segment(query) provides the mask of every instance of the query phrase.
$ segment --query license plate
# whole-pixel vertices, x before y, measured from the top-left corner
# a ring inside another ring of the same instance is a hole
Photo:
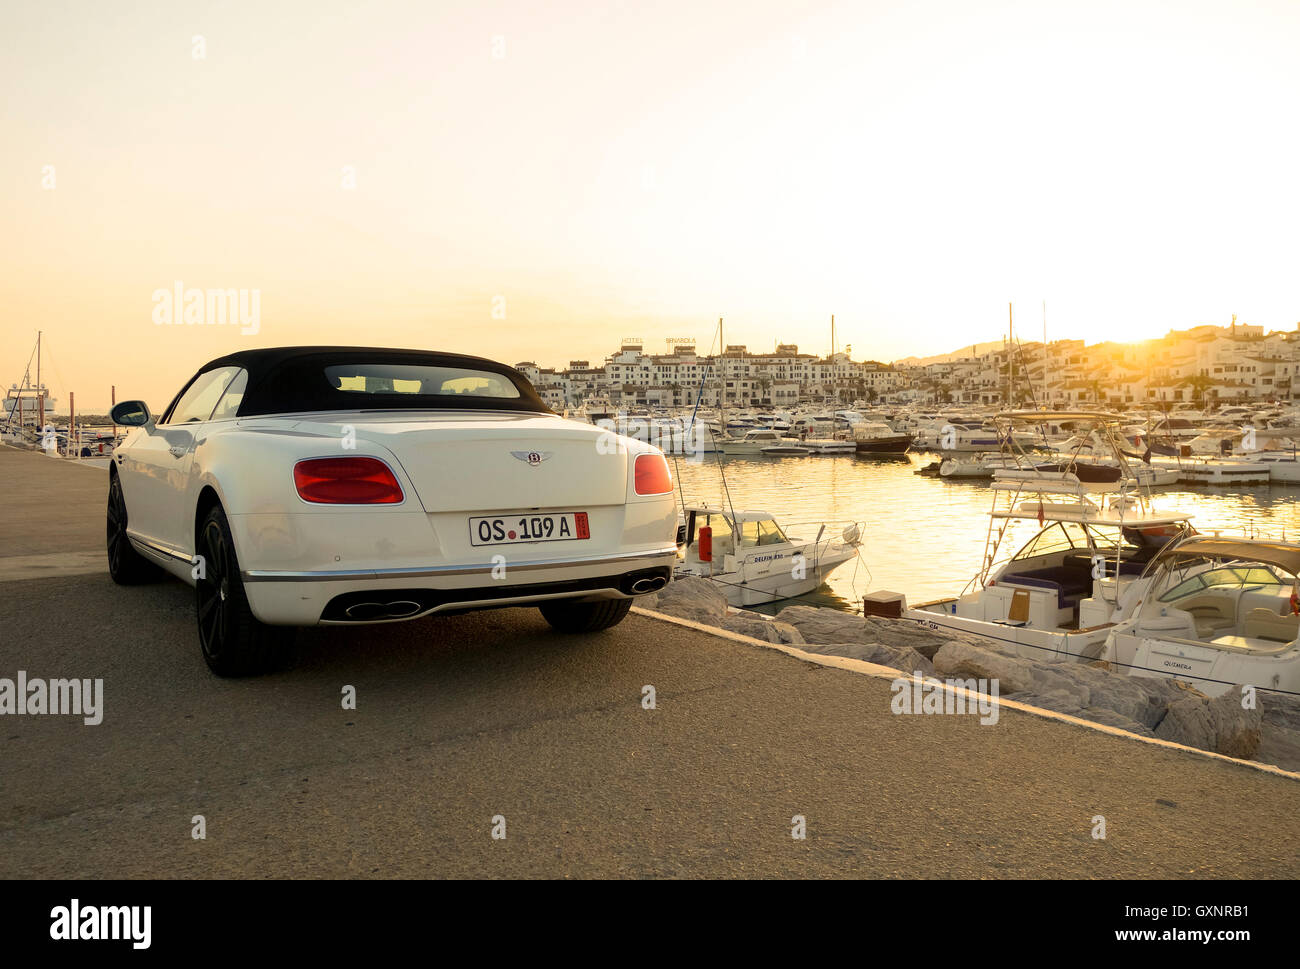
[[[473,517],[469,519],[471,546],[502,545],[585,539],[590,539],[588,513],[584,512],[490,517]]]

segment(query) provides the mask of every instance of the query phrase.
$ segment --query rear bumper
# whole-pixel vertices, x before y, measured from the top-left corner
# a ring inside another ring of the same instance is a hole
[[[264,623],[283,625],[349,624],[400,621],[433,613],[534,604],[555,599],[592,600],[629,597],[652,592],[670,578],[677,551],[675,544],[652,549],[593,556],[520,562],[478,563],[411,568],[328,571],[281,571],[250,569],[241,574],[253,613]]]

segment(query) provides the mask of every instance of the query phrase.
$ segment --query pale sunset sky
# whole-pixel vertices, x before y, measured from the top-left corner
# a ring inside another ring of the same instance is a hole
[[[1132,340],[1229,318],[1289,331],[1300,315],[1300,2],[924,0],[808,4],[756,2],[180,3],[8,3],[0,14],[0,183],[3,193],[0,383],[19,381],[39,328],[47,338],[46,379],[65,414],[71,389],[81,410],[106,410],[110,388],[160,407],[203,361],[242,347],[321,343],[431,347],[562,367],[570,359],[602,360],[627,335],[661,351],[665,337],[695,337],[704,351],[722,315],[729,340],[763,352],[779,340],[827,352],[830,314],[856,359],[938,354],[1004,335],[1009,301],[1024,338],[1040,338],[1045,299],[1050,337]],[[230,326],[156,325],[154,296],[181,281],[187,288],[259,290],[257,333]]]

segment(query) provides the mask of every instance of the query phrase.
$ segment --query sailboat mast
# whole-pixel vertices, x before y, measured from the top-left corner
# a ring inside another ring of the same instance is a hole
[[[719,340],[720,380],[719,390],[720,394],[719,412],[721,429],[724,435],[724,440],[727,433],[725,414],[725,343],[723,327],[723,318],[719,318],[718,331]]]
[[[1013,333],[1013,314],[1012,305],[1009,301],[1008,307],[1009,311],[1009,322],[1007,352],[1007,388],[1006,405],[1009,409],[1012,405],[1012,393],[1013,389],[1012,376],[1012,349],[1014,340]]]
[[[45,394],[41,381],[41,351],[42,331],[38,331],[38,340],[36,349],[37,363],[37,377],[36,386],[37,392],[39,433],[44,436],[45,420]]]
[[[1048,406],[1048,355],[1047,328],[1045,299],[1042,304],[1043,308],[1043,378],[1044,406]]]

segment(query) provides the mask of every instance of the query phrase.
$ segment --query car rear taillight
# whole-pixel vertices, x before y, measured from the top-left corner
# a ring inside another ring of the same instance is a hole
[[[403,492],[392,471],[382,461],[367,457],[341,457],[303,460],[294,466],[294,479],[298,494],[303,500],[314,503],[339,504],[375,504],[398,503],[403,501]]]
[[[634,483],[635,493],[640,496],[657,495],[671,493],[673,489],[672,477],[665,458],[658,454],[642,454],[637,457],[634,466]]]

